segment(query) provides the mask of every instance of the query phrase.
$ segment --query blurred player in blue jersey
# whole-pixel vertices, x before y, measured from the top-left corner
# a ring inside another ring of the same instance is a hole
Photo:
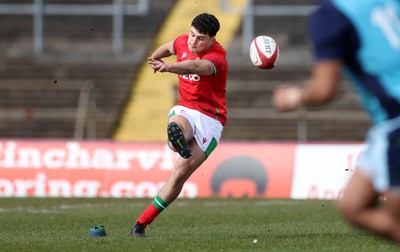
[[[311,15],[310,24],[310,37],[315,55],[315,61],[310,79],[302,86],[278,86],[274,93],[273,100],[275,108],[283,112],[296,109],[300,106],[310,106],[325,103],[334,98],[341,82],[342,74],[350,81],[359,95],[362,105],[372,118],[373,125],[368,134],[367,140],[368,148],[361,158],[353,175],[345,189],[342,198],[338,200],[338,208],[346,220],[359,227],[395,241],[400,242],[400,0],[322,0],[318,9]],[[383,195],[387,198],[385,202],[378,204],[378,198]]]

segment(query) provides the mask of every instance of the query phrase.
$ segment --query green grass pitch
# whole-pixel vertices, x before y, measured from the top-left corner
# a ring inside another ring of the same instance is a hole
[[[146,230],[147,238],[130,237],[130,227],[142,211],[151,201],[151,199],[119,199],[97,198],[84,199],[68,198],[0,198],[0,251],[186,251],[325,251],[372,251],[399,251],[399,247],[390,242],[351,227],[343,221],[336,209],[334,200],[287,200],[214,198],[208,199],[178,199],[165,210]],[[90,225],[105,225],[107,236],[98,238],[88,238]]]

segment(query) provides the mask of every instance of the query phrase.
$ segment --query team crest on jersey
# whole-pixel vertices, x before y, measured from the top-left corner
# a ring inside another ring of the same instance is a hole
[[[185,58],[187,56],[186,52],[184,52],[181,57],[181,59]]]

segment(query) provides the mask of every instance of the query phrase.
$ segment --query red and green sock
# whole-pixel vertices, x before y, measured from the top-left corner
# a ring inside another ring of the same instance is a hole
[[[136,223],[138,223],[138,222],[146,226],[153,222],[156,217],[165,209],[170,205],[165,202],[157,195],[155,199],[152,202],[137,220]]]

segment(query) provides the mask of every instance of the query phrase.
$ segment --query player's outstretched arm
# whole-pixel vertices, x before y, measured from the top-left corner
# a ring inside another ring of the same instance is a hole
[[[168,72],[182,75],[187,74],[210,75],[214,74],[215,71],[213,65],[210,61],[206,60],[189,60],[173,63],[165,63],[159,60],[153,60],[149,59],[149,63],[155,71],[164,72]]]
[[[341,81],[341,69],[342,63],[337,60],[330,60],[328,61],[320,61],[314,65],[312,75],[309,81],[306,82],[304,86],[284,85],[278,86],[273,95],[273,104],[276,109],[282,112],[291,111],[297,109],[300,105],[309,106],[319,105],[328,102],[334,98],[338,92]]]

